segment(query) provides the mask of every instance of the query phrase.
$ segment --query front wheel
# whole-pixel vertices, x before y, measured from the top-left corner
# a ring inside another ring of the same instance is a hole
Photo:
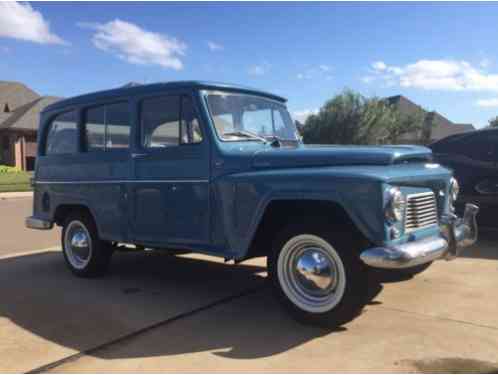
[[[353,238],[347,238],[347,232],[334,232],[311,225],[297,225],[286,229],[278,236],[269,260],[269,276],[274,290],[278,298],[282,303],[296,319],[304,323],[327,326],[338,326],[347,322],[359,314],[366,301],[368,292],[367,277],[367,271],[357,255]]]

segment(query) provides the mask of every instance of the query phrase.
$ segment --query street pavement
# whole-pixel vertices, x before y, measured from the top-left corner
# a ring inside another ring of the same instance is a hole
[[[382,274],[371,280],[372,299],[360,316],[342,327],[333,330],[304,326],[293,321],[275,302],[265,283],[266,269],[262,257],[236,266],[216,258],[190,254],[175,256],[156,252],[118,253],[114,255],[110,274],[100,279],[78,279],[66,269],[59,249],[25,254],[29,246],[40,242],[29,238],[33,231],[22,232],[13,225],[9,234],[21,237],[23,253],[12,252],[9,257],[0,258],[0,372],[48,371],[53,372],[245,372],[273,371],[338,372],[498,372],[498,319],[496,298],[498,285],[498,238],[485,234],[479,244],[465,252],[463,257],[451,262],[439,261],[417,277],[404,279]],[[3,242],[1,248],[6,254],[10,247]],[[11,216],[24,216],[11,208]],[[16,207],[19,211],[28,209],[21,204]],[[42,247],[53,245],[48,241]],[[35,245],[32,250],[43,248]]]
[[[24,224],[26,217],[32,215],[32,198],[13,198],[11,199],[0,199],[0,257],[10,254],[20,253],[36,249],[44,249],[60,245],[60,229],[57,227],[50,231],[31,230],[26,228]]]

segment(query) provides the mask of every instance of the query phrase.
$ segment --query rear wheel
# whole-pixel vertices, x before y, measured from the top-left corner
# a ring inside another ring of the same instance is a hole
[[[82,277],[93,277],[103,275],[108,269],[112,252],[112,247],[110,243],[103,241],[99,239],[97,229],[93,219],[89,214],[83,211],[74,211],[67,216],[64,222],[61,241],[62,242],[63,254],[67,264],[71,271],[76,275]]]
[[[339,232],[335,233],[318,225],[305,224],[291,226],[281,232],[276,239],[272,253],[269,259],[269,276],[275,293],[286,309],[299,321],[309,324],[329,326],[337,326],[349,321],[360,313],[367,299],[368,290],[366,268],[360,260],[352,242],[344,233]]]

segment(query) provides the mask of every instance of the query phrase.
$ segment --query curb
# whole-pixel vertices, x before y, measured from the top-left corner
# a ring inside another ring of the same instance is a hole
[[[33,192],[29,191],[31,192],[12,192],[0,193],[0,200],[12,199],[27,198],[32,198],[33,196]]]

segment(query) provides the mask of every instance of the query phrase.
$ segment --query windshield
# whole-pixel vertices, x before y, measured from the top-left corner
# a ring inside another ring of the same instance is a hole
[[[206,96],[210,113],[218,135],[222,140],[229,141],[258,141],[262,142],[275,139],[287,141],[297,141],[296,128],[285,106],[275,101],[261,97],[250,95],[234,93],[210,92]]]

